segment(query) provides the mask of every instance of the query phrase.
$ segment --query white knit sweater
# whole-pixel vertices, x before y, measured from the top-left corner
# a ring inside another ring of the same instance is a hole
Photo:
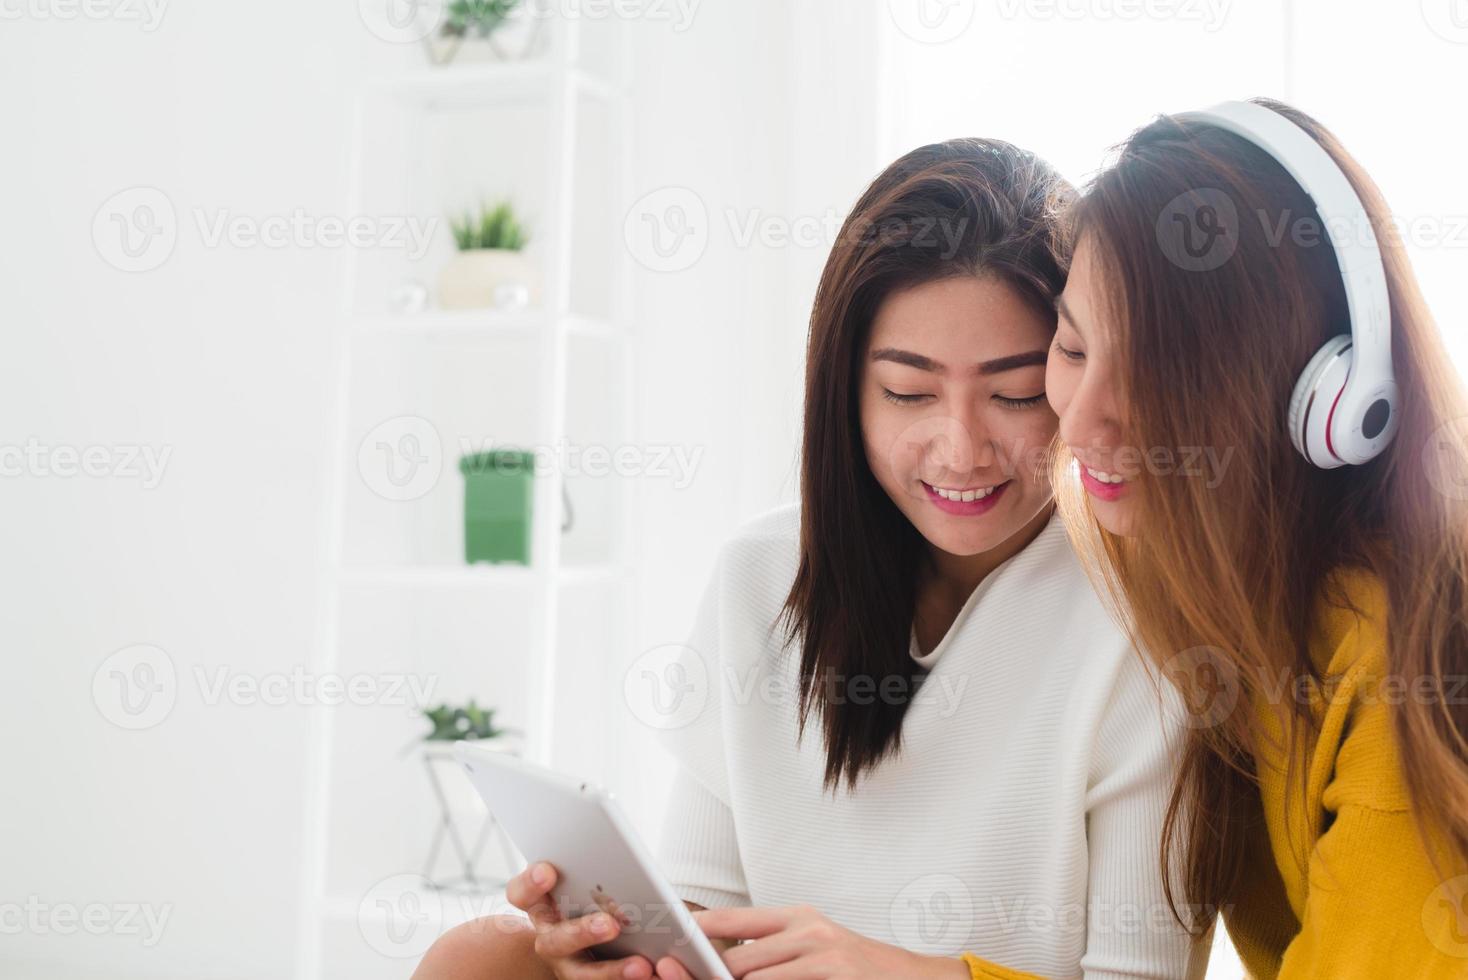
[[[816,716],[797,745],[798,649],[770,629],[796,575],[800,508],[787,504],[750,521],[722,549],[679,664],[689,702],[661,736],[679,764],[659,852],[661,864],[683,898],[710,907],[812,905],[846,928],[875,939],[931,955],[973,954],[1004,967],[1052,977],[1180,977],[1187,971],[1189,941],[1174,920],[1162,889],[1158,845],[1181,733],[1174,695],[1131,649],[1095,595],[1057,518],[1028,547],[988,576],[970,597],[938,647],[924,657],[912,642],[913,676],[927,673],[904,717],[902,751],[865,775],[855,794],[823,792],[824,750]]]

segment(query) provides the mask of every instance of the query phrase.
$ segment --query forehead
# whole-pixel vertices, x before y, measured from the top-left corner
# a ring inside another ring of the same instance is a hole
[[[1053,322],[1014,287],[997,276],[953,276],[890,292],[875,314],[868,348],[893,347],[912,350],[948,364],[982,360],[1036,346],[1045,346],[1053,330]]]
[[[1093,238],[1087,234],[1076,246],[1066,284],[1057,305],[1061,312],[1080,330],[1094,329],[1096,322],[1095,312],[1098,308],[1100,299],[1097,292],[1099,267],[1097,260],[1097,247]]]

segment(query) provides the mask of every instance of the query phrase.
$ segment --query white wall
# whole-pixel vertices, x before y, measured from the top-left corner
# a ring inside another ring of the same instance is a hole
[[[1455,0],[1430,0],[1409,4],[1380,4],[1362,0],[1298,0],[1291,35],[1290,93],[1299,104],[1330,126],[1376,181],[1404,231],[1416,273],[1461,374],[1468,371],[1468,294],[1462,286],[1468,278],[1468,182],[1462,162],[1468,157],[1468,128],[1463,127],[1462,93],[1468,89],[1468,20]]]
[[[1200,2],[1177,2],[1178,17],[1152,18],[1105,13],[1141,7],[1107,0],[1004,0],[998,3],[955,3],[936,34],[915,30],[895,16],[888,31],[886,148],[893,155],[919,143],[960,136],[998,137],[1035,151],[1079,184],[1101,164],[1106,151],[1157,114],[1255,94],[1279,92],[1285,77],[1283,5],[1262,0],[1222,0],[1216,13]],[[893,0],[893,10],[902,10],[923,0]]]
[[[8,677],[0,689],[0,725],[7,747],[0,786],[0,902],[54,907],[143,904],[170,915],[158,944],[127,933],[120,911],[110,935],[64,934],[66,919],[0,940],[0,971],[9,976],[282,977],[291,970],[296,907],[303,717],[297,707],[205,705],[192,671],[222,668],[261,677],[306,662],[312,640],[321,446],[325,420],[325,329],[334,310],[337,254],[329,249],[206,247],[193,223],[194,208],[259,218],[300,208],[313,215],[341,213],[346,98],[368,59],[383,56],[351,10],[276,2],[242,8],[213,4],[169,4],[153,30],[123,18],[59,19],[75,5],[7,5],[0,36],[1,126],[7,135],[0,171],[3,355],[0,359],[0,444],[103,448],[118,468],[134,446],[171,453],[155,488],[133,477],[47,476],[37,469],[0,479],[0,625]],[[177,707],[157,728],[131,733],[111,724],[92,701],[93,674],[114,650],[154,643],[171,657],[179,677]],[[142,184],[165,192],[180,218],[176,251],[154,272],[119,272],[93,247],[93,216],[112,194]]]

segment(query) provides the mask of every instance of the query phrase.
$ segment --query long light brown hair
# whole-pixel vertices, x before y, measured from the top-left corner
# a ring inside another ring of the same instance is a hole
[[[1220,458],[1232,449],[1229,466],[1209,480],[1168,477],[1144,471],[1137,476],[1138,537],[1121,538],[1098,529],[1079,498],[1067,493],[1061,507],[1086,541],[1140,648],[1164,665],[1181,652],[1206,647],[1241,687],[1237,708],[1217,725],[1192,729],[1168,815],[1162,854],[1181,854],[1181,878],[1195,906],[1222,909],[1238,888],[1243,837],[1259,813],[1253,754],[1264,731],[1251,707],[1262,693],[1275,704],[1291,760],[1316,735],[1308,699],[1267,697],[1266,679],[1320,683],[1308,649],[1324,603],[1348,604],[1336,572],[1355,568],[1376,575],[1388,599],[1386,667],[1392,677],[1438,679],[1437,696],[1392,707],[1399,752],[1428,854],[1468,858],[1468,705],[1451,697],[1451,680],[1468,674],[1468,477],[1454,424],[1467,413],[1463,394],[1379,190],[1331,134],[1310,117],[1281,103],[1258,100],[1303,128],[1339,162],[1361,198],[1383,255],[1389,289],[1395,374],[1401,390],[1400,433],[1384,454],[1364,466],[1314,469],[1293,449],[1285,423],[1290,392],[1312,353],[1350,325],[1336,259],[1311,200],[1275,160],[1249,142],[1218,128],[1163,115],[1133,135],[1091,186],[1077,210],[1077,236],[1095,247],[1102,314],[1115,326],[1128,440],[1136,447],[1212,447]],[[1236,209],[1234,252],[1216,267],[1193,266],[1166,246],[1168,211],[1225,200]]]
[[[1064,284],[1070,254],[1065,222],[1075,191],[1053,168],[1029,152],[999,140],[959,139],[915,149],[889,166],[864,192],[843,226],[823,271],[811,315],[806,365],[799,568],[782,610],[787,642],[799,640],[801,650],[799,723],[802,736],[809,716],[818,718],[826,749],[825,785],[854,787],[860,775],[899,749],[907,699],[881,698],[869,704],[828,697],[832,687],[862,677],[878,680],[914,672],[907,645],[915,608],[917,573],[925,556],[925,540],[878,483],[864,452],[859,405],[862,356],[878,306],[893,292],[949,277],[985,275],[1002,281],[1055,324],[1054,299]]]

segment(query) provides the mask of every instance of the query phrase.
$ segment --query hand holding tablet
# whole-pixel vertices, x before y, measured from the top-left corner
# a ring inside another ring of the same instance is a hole
[[[598,935],[590,928],[609,916],[620,925],[609,940],[591,945],[589,951],[600,960],[640,956],[652,964],[669,955],[683,965],[694,980],[732,980],[732,976],[671,885],[666,882],[611,795],[600,788],[483,747],[461,742],[454,751],[475,787],[509,837],[532,864],[532,874],[542,861],[553,866],[556,873],[544,898],[545,905],[536,914],[544,922],[586,919],[587,932],[563,930],[548,942],[566,944],[566,950],[550,949],[549,955],[574,956]]]

